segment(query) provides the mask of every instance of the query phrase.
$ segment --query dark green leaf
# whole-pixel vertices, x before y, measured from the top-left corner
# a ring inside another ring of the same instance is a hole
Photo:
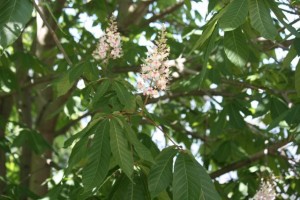
[[[24,0],[8,0],[6,1],[1,1],[0,8],[1,13],[0,16],[0,45],[4,48],[11,44],[18,38],[25,26],[31,17],[33,9],[32,3],[30,1]]]
[[[300,98],[300,61],[299,61],[296,68],[295,77],[295,87],[298,95]]]
[[[248,0],[233,0],[228,6],[227,10],[226,11],[220,19],[219,21],[220,25],[220,29],[221,28],[225,31],[230,31],[235,29],[244,23],[248,14]]]
[[[127,137],[129,141],[134,147],[135,150],[140,158],[153,163],[154,161],[153,157],[149,149],[146,148],[138,139],[135,132],[132,129],[128,123],[124,124],[125,132]]]
[[[172,174],[173,158],[176,154],[179,151],[173,147],[169,147],[161,151],[160,153],[155,159],[155,164],[151,167],[148,178],[148,185],[150,193],[152,198],[156,197],[159,193],[166,189],[169,184],[171,183],[172,179]]]
[[[109,122],[108,120],[104,120],[98,125],[93,138],[92,143],[88,150],[88,164],[83,168],[82,177],[83,184],[85,188],[85,191],[89,191],[96,187],[97,188],[99,188],[103,182],[106,176],[109,169],[109,167],[111,151],[109,143]]]
[[[176,200],[217,200],[221,199],[218,194],[209,176],[203,167],[188,153],[184,152],[180,152],[180,153],[176,160],[174,169],[173,186],[173,199]]]
[[[117,119],[113,118],[110,122],[110,144],[112,152],[113,155],[117,162],[120,167],[128,177],[129,178],[131,179],[131,176],[133,172],[133,159],[132,154],[128,148],[128,142],[124,134],[123,128],[122,128]]]

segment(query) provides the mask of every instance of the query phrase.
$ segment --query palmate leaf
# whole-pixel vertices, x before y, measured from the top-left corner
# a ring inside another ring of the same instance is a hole
[[[159,193],[166,189],[169,184],[171,183],[172,179],[172,174],[173,158],[176,154],[179,151],[172,146],[161,151],[159,155],[155,158],[155,164],[151,167],[148,178],[148,187],[152,198],[156,197]]]
[[[83,183],[85,191],[89,191],[93,189],[95,187],[100,187],[104,180],[106,176],[109,169],[110,157],[111,151],[109,143],[109,122],[108,120],[104,120],[98,125],[91,145],[89,149],[88,150],[88,163],[83,169],[82,175]]]
[[[195,160],[193,156],[188,153],[184,152],[180,152],[180,153],[176,160],[174,169],[173,186],[173,199],[176,200],[217,200],[221,199],[218,194],[209,176],[203,167]]]
[[[116,118],[112,118],[110,122],[110,144],[112,152],[113,155],[115,159],[120,167],[128,177],[130,180],[133,172],[133,159],[132,154],[128,148],[128,142],[123,132],[123,130],[119,122]]]
[[[271,40],[275,39],[276,35],[277,35],[277,31],[274,25],[269,11],[265,4],[264,0],[249,0],[249,11],[251,24],[253,27],[255,29],[264,37]]]
[[[225,31],[230,31],[235,29],[244,23],[248,14],[248,0],[234,0],[229,4],[227,9],[226,11],[220,19],[219,21],[220,27],[221,28]]]
[[[224,50],[227,57],[231,62],[237,66],[242,67],[244,67],[247,61],[249,52],[244,34],[242,33],[240,29],[236,29],[236,30],[228,32],[225,33],[224,38]]]
[[[32,3],[28,0],[1,0],[0,7],[0,45],[5,48],[6,47],[14,42],[19,36],[27,23],[31,17],[32,12],[33,8]]]

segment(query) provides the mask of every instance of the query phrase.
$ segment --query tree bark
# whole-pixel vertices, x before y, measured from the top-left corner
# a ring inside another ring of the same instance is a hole
[[[43,90],[38,92],[37,96],[35,100],[37,112],[36,128],[39,132],[50,145],[52,144],[55,136],[55,129],[58,115],[50,117],[56,109],[63,104],[52,104],[55,102],[53,88],[44,86]],[[51,161],[52,154],[52,150],[48,150],[41,155],[32,154],[31,160],[30,173],[30,190],[39,196],[43,196],[47,193],[48,189],[46,181],[51,175],[51,169],[47,162],[49,158]],[[55,48],[55,41],[51,32],[44,22],[40,15],[38,13],[37,17],[37,37],[36,41],[35,54],[47,67],[52,68],[54,64],[55,56],[49,57],[47,53]],[[39,8],[43,14],[53,30],[56,30],[57,26],[56,22],[52,18],[51,14],[39,4]],[[65,0],[57,0],[54,6],[53,12],[55,16],[59,16],[65,3]]]
[[[8,119],[9,118],[12,106],[12,101],[11,97],[8,97],[4,98],[0,98],[0,122],[1,120],[0,127],[0,142],[4,142],[5,138],[5,130]],[[6,178],[6,165],[5,167],[6,161],[6,157],[5,152],[4,150],[0,148],[0,176],[4,178]],[[0,180],[0,194],[4,193],[6,185],[6,183]]]

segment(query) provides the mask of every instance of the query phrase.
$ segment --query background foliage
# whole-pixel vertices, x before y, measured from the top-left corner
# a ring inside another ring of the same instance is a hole
[[[300,2],[287,0],[246,0],[200,1],[150,0],[146,1],[116,0],[75,0],[39,1],[38,5],[30,0],[0,0],[0,112],[0,199],[37,199],[45,197],[51,199],[248,199],[254,196],[260,185],[261,179],[272,179],[276,187],[277,199],[298,199],[300,188],[299,174],[300,74],[299,58],[300,52],[299,17]],[[147,51],[146,42],[155,40],[162,23],[167,27],[168,44],[171,50],[170,58],[175,62],[168,90],[158,98],[145,99],[136,89],[136,77]],[[106,66],[93,59],[92,55],[102,31],[107,27],[107,19],[113,14],[117,16],[118,27],[122,37],[124,55],[120,59],[112,61]]]

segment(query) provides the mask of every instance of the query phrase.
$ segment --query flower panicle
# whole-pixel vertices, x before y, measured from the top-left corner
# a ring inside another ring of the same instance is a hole
[[[272,182],[268,181],[262,181],[260,188],[253,198],[253,200],[275,200],[276,196],[275,186]]]
[[[155,43],[154,47],[148,51],[148,55],[144,62],[141,66],[141,78],[138,82],[138,89],[144,92],[142,93],[151,97],[159,96],[159,91],[163,91],[167,89],[167,85],[170,78],[170,72],[169,68],[170,68],[168,57],[170,53],[170,50],[166,43],[167,41],[166,36],[166,32],[165,27],[163,27],[157,39],[154,43]]]
[[[122,55],[121,40],[121,36],[119,32],[118,31],[117,24],[113,15],[110,19],[109,25],[106,29],[104,34],[101,38],[100,36],[99,42],[96,49],[93,53],[94,58],[98,60],[103,60],[106,64],[110,58],[115,59],[120,58]]]

